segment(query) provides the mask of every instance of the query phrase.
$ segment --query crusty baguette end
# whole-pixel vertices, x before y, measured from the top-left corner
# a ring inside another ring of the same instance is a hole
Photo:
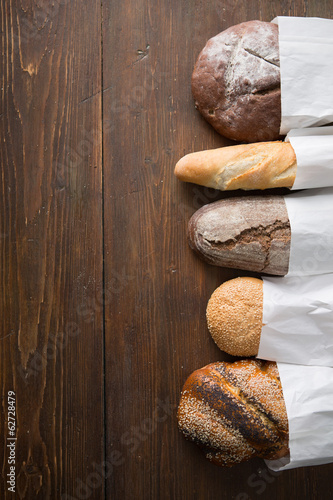
[[[295,180],[297,166],[295,153],[290,143],[278,141],[232,146],[216,149],[190,153],[179,160],[175,168],[175,175],[181,180],[221,190],[230,190],[241,189],[248,190],[281,187],[291,188]]]

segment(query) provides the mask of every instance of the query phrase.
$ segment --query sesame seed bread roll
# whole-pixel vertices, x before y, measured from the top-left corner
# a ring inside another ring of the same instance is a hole
[[[290,143],[276,141],[226,147],[192,153],[188,154],[179,160],[175,168],[175,175],[181,180],[220,190],[235,190],[239,189],[248,190],[284,187],[291,188],[295,182],[297,166],[295,153]]]
[[[240,277],[225,282],[214,291],[208,303],[206,312],[207,324],[208,328],[213,339],[220,349],[231,355],[240,356],[254,356],[258,354],[262,326],[263,310],[263,283],[260,279],[249,277]]]
[[[185,383],[182,393],[177,415],[179,428],[187,438],[200,446],[209,460],[217,465],[230,467],[254,457],[260,457],[266,459],[277,459],[288,454],[288,419],[279,375],[276,363],[257,360],[243,360],[234,363],[218,362],[210,364],[192,373]]]

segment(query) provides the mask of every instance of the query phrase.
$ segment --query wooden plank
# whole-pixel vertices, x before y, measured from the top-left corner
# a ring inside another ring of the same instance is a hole
[[[332,2],[319,3],[314,1],[274,2],[270,1],[248,2],[149,0],[114,2],[104,0],[103,8],[104,139],[105,179],[105,287],[110,292],[105,311],[106,358],[107,456],[112,468],[107,479],[106,498],[147,499],[236,499],[269,498],[280,499],[326,498],[332,466],[292,471],[276,476],[268,472],[262,460],[254,460],[233,469],[220,469],[207,462],[197,448],[184,440],[177,430],[176,409],[182,385],[192,371],[210,362],[227,358],[216,348],[209,336],[205,321],[205,308],[210,294],[223,281],[240,274],[206,265],[194,256],[186,243],[186,228],[189,217],[202,204],[213,201],[218,195],[210,190],[179,183],[173,178],[173,169],[177,160],[187,152],[226,145],[227,141],[216,134],[194,109],[190,88],[190,80],[195,60],[207,39],[230,26],[251,19],[270,20],[277,15],[331,16]]]
[[[8,488],[8,391],[14,391],[16,403],[15,458],[16,498],[27,499],[88,498],[103,498],[104,476],[95,470],[103,461],[103,311],[98,299],[103,284],[102,261],[102,188],[101,77],[101,3],[63,0],[45,1],[9,0],[1,3],[2,44],[1,59],[1,182],[0,195],[1,295],[0,299],[1,335],[1,376],[0,498],[14,498]]]

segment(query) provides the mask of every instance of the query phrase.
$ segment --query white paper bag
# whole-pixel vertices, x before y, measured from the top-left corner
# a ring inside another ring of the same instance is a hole
[[[299,129],[294,129],[289,132],[286,138],[286,142],[290,142],[295,152],[297,163],[297,168],[295,181],[291,189],[295,190],[333,186],[333,127],[315,127],[317,128]]]
[[[299,17],[278,17],[273,21],[278,24],[279,30],[280,71],[281,75],[281,110],[282,114],[280,132],[284,136],[290,129],[324,125],[333,122],[333,73],[332,69],[333,53],[333,20],[328,19]]]
[[[325,188],[302,191],[288,195],[284,197],[288,213],[291,229],[291,240],[288,276],[296,276],[321,274],[333,272],[333,188]]]
[[[289,425],[289,437],[290,457],[277,460],[265,460],[267,466],[271,469],[276,471],[328,463],[333,462],[333,368],[313,366],[307,366],[278,363],[278,368],[282,385]]]
[[[257,358],[296,364],[311,365],[319,365],[333,367],[333,274],[324,274],[324,275],[301,277],[263,278],[263,321],[259,349]]]

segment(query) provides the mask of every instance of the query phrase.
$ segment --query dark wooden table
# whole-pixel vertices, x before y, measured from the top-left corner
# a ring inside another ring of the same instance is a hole
[[[278,499],[321,500],[331,498],[332,464],[272,474],[259,459],[226,470],[209,464],[194,444],[186,442],[177,430],[176,409],[183,382],[192,371],[212,361],[227,359],[212,342],[205,323],[205,306],[210,295],[220,283],[241,273],[205,265],[191,252],[186,241],[187,221],[196,208],[221,196],[211,190],[179,183],[172,175],[175,163],[184,153],[231,144],[208,125],[194,108],[189,83],[195,59],[208,38],[230,26],[251,19],[271,20],[277,15],[332,17],[333,0],[258,1],[146,0],[101,1],[57,0],[1,0],[1,39],[0,316],[0,377],[1,395],[0,420],[0,499],[204,499],[221,500]],[[8,492],[10,467],[8,396],[16,401],[14,461],[17,493]]]

